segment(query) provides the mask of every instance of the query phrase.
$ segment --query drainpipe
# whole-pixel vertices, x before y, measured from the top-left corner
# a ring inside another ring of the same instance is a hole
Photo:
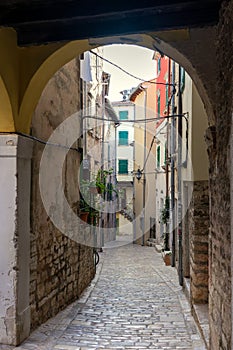
[[[176,133],[176,118],[172,117],[171,128],[171,228],[170,232],[172,232],[172,260],[171,264],[174,268],[175,265],[176,257],[176,242],[175,221],[175,145],[176,141],[175,137]],[[172,77],[173,89],[175,89],[175,63],[173,60],[172,71]],[[172,103],[172,112],[174,115],[175,111],[175,93],[173,90]]]
[[[144,160],[143,165],[144,163],[143,169],[144,167],[143,176],[143,225],[142,246],[146,245],[145,244],[145,219],[146,215],[145,211],[146,193],[145,194],[146,186],[146,174],[145,176],[146,170],[146,148],[147,137],[146,128],[147,104],[147,89],[145,86],[144,91],[145,95],[144,100]]]
[[[167,124],[167,138],[166,157],[166,197],[165,202],[166,204],[169,197],[169,165],[168,158],[169,154],[168,149],[169,141],[168,143],[169,131],[169,122]],[[165,241],[165,245],[164,249],[167,250],[171,249],[170,248],[169,237],[169,224],[170,223],[166,222],[166,230],[165,234],[166,236]],[[171,66],[171,60],[169,57],[168,70],[168,84],[169,92],[168,96],[170,96],[170,84],[171,80],[170,76]],[[168,118],[170,114],[170,100],[168,103]],[[166,209],[169,210],[169,208]],[[167,120],[169,121],[169,119]]]
[[[104,150],[105,146],[105,120],[104,122],[105,114],[105,102],[104,85],[102,88],[102,141],[101,160],[101,168],[104,169],[105,154]],[[104,214],[105,216],[104,210],[104,206],[105,198],[102,198],[101,201],[101,208],[102,208],[100,224],[101,230],[100,241],[100,245],[102,249],[104,245]]]
[[[115,190],[117,187],[117,146],[118,148],[117,141],[117,127],[121,124],[119,123],[115,123],[114,125],[115,133],[114,138],[115,156],[113,166],[114,164],[114,184]],[[116,194],[114,194],[114,222],[115,234],[115,238],[116,240],[117,228],[117,223],[116,214],[118,210],[118,199]]]
[[[179,278],[179,282],[182,287],[183,284],[183,275],[182,242],[182,180],[181,178],[182,174],[181,170],[182,164],[182,118],[181,116],[179,117],[178,118],[178,231],[179,253],[178,268]],[[181,80],[181,68],[179,65],[179,69],[178,102],[178,115],[182,115],[183,111],[182,101]]]
[[[133,243],[136,243],[136,225],[135,208],[135,193],[136,191],[135,186],[135,182],[136,180],[134,175],[133,177],[133,211]],[[134,112],[133,119],[134,120],[133,127],[133,139],[134,139],[132,143],[133,147],[133,172],[136,168],[135,159],[136,161],[135,154],[135,104],[133,107],[133,114]]]
[[[136,243],[136,227],[135,210],[135,177],[133,177],[133,194],[132,192],[133,198],[133,243]],[[133,149],[133,169],[135,169],[135,139],[132,143]]]

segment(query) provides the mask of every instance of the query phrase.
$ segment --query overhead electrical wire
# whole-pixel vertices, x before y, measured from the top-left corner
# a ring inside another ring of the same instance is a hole
[[[14,134],[16,134],[32,140],[42,144],[64,149],[69,150],[75,151],[79,153],[81,152],[79,148],[71,147],[65,145],[49,142],[51,141],[46,141],[36,137],[35,136],[20,132],[14,132]],[[163,83],[155,82],[151,80],[146,81],[138,77],[127,71],[118,65],[105,58],[91,50],[89,51],[97,57],[103,60],[112,65],[126,74],[142,82],[145,82],[158,85],[173,86],[174,88],[176,84],[168,83]],[[158,121],[166,119],[173,118],[184,117],[187,123],[187,119],[188,111],[187,113],[170,115],[169,116],[155,117],[143,119],[129,120],[122,120],[118,122],[123,123],[142,123],[140,122],[146,123]],[[82,117],[82,119],[86,119],[87,118],[99,120],[103,122],[115,122],[111,119],[103,119],[102,117],[92,116],[89,115],[87,116]],[[156,134],[153,138],[151,143],[150,148],[145,161],[142,171],[144,169],[150,153],[156,136],[158,135]]]
[[[55,143],[49,142],[51,141],[46,141],[32,135],[29,135],[25,133],[19,132],[15,132],[11,134],[16,134],[32,140],[42,144],[64,149],[69,150],[75,151],[79,153],[81,152],[79,148],[71,147],[61,144]],[[189,113],[184,113],[181,115],[177,114],[168,116],[153,118],[134,120],[128,120],[120,121],[120,123],[129,122],[137,123],[138,122],[151,122],[158,121],[171,118],[174,117],[174,118],[183,117],[187,120],[186,114],[188,114]],[[86,116],[83,118],[90,118],[99,120],[107,122],[111,122],[113,123],[115,122],[111,119],[103,119],[100,117]],[[152,143],[149,151],[147,157],[148,158],[152,147]],[[156,135],[152,138],[154,139],[157,135]],[[143,169],[145,167],[145,163],[144,165]],[[6,133],[9,134],[9,132]]]
[[[81,153],[81,152],[79,148],[71,147],[65,145],[54,143],[47,141],[41,139],[34,136],[30,135],[20,132],[14,132],[13,134],[19,135],[37,142],[42,144],[51,146],[68,150],[77,151],[75,152]],[[6,133],[9,134],[9,132]]]
[[[173,86],[175,85],[171,83],[154,82],[153,80],[145,80],[129,72],[115,63],[109,60],[102,56],[91,50],[88,52],[90,52],[97,57],[110,64],[123,72],[129,76],[135,79],[145,83],[149,83],[158,85]]]
[[[146,158],[142,169],[141,168],[141,172],[143,172],[145,168],[147,162],[151,151],[154,143],[156,139],[156,135],[154,135],[151,142],[150,149],[149,150]]]
[[[143,123],[147,122],[151,122],[163,120],[171,118],[175,118],[182,117],[186,118],[186,114],[189,114],[186,112],[182,114],[176,114],[165,116],[154,117],[143,119],[125,120],[119,120],[119,123],[139,123],[143,122]],[[88,118],[96,119],[98,120],[110,122],[115,122],[111,119],[103,119],[102,117],[92,116],[84,116],[83,119]]]

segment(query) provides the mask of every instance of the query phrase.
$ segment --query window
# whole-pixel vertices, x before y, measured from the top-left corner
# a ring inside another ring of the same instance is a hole
[[[157,103],[157,111],[159,117],[161,114],[161,109],[160,94],[160,90],[158,90]]]
[[[164,156],[164,163],[166,166],[167,158],[167,142],[165,142]]]
[[[119,111],[119,119],[122,120],[127,120],[128,118],[128,111],[126,110],[122,111]]]
[[[160,146],[157,146],[157,168],[160,168],[160,163],[161,159],[160,154]]]
[[[124,160],[120,159],[118,161],[119,170],[119,174],[128,174],[128,160]]]
[[[181,92],[183,92],[185,87],[185,72],[184,68],[181,67],[181,73],[180,80],[181,78],[180,86]]]
[[[124,146],[128,146],[128,131],[119,131],[118,136],[119,134],[119,142],[118,144],[122,146],[122,145]]]
[[[161,70],[161,58],[159,58],[157,62],[158,62],[158,76]]]

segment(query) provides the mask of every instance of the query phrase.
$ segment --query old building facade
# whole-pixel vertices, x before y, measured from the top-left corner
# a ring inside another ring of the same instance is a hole
[[[232,200],[231,195],[232,173],[232,96],[233,92],[232,75],[232,32],[233,3],[231,0],[218,2],[219,9],[209,3],[210,10],[200,26],[200,17],[178,16],[180,20],[179,29],[176,22],[168,28],[145,27],[150,21],[137,21],[130,34],[126,36],[121,26],[114,26],[110,28],[118,28],[118,32],[95,25],[96,36],[92,25],[90,30],[81,26],[83,36],[79,38],[80,32],[73,32],[73,39],[79,39],[70,43],[59,42],[33,47],[34,42],[42,43],[42,37],[35,39],[32,31],[27,30],[27,22],[13,26],[18,30],[19,40],[17,44],[17,32],[10,28],[1,28],[0,35],[1,56],[0,61],[1,109],[0,113],[1,149],[1,169],[0,186],[1,198],[6,198],[1,203],[1,219],[2,224],[1,272],[3,280],[1,284],[1,315],[0,330],[1,342],[12,344],[20,343],[30,332],[29,272],[30,260],[29,248],[30,218],[30,142],[18,133],[29,133],[32,116],[44,87],[53,74],[66,63],[79,54],[89,49],[103,44],[127,41],[153,49],[157,48],[183,66],[193,80],[204,104],[208,119],[208,127],[206,136],[209,161],[210,234],[209,257],[209,308],[210,330],[210,349],[230,349],[232,345],[232,264],[231,260],[232,224]],[[12,18],[1,22],[5,26],[15,22]],[[23,33],[25,42],[31,46],[19,47],[18,43],[23,43]],[[186,22],[193,17],[194,27]],[[50,29],[48,42],[54,32]],[[206,9],[201,8],[203,16]],[[65,37],[59,32],[61,40]],[[117,34],[121,36],[111,37]]]
[[[50,219],[44,208],[40,193],[39,181],[40,161],[45,145],[35,141],[33,146],[32,167],[31,212],[31,239],[30,288],[31,328],[34,328],[51,317],[80,295],[94,277],[95,271],[92,247],[85,246],[72,240],[59,231]],[[78,57],[66,65],[51,78],[43,92],[33,117],[31,131],[32,136],[39,140],[47,140],[53,131],[66,119],[79,110],[80,106],[80,61]],[[66,197],[73,210],[78,214],[80,197],[79,188],[79,170],[82,157],[82,149],[77,147],[79,140],[76,145],[78,152],[70,151],[66,158],[63,173],[63,179]],[[54,147],[51,151],[51,157],[58,157],[60,151],[59,147]],[[80,122],[77,128],[82,127]]]

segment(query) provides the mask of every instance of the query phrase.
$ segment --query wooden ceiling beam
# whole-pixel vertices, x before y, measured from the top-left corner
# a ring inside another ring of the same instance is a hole
[[[66,41],[91,37],[98,37],[128,34],[184,28],[213,25],[217,23],[220,4],[221,0],[147,0],[137,3],[131,0],[126,1],[120,0],[109,1],[104,0],[97,2],[93,0],[84,2],[80,0],[46,0],[48,1],[36,0],[27,1],[19,0],[6,0],[4,4],[0,4],[0,26],[9,26],[15,28],[18,33],[18,41],[20,45],[40,44],[59,41]]]

